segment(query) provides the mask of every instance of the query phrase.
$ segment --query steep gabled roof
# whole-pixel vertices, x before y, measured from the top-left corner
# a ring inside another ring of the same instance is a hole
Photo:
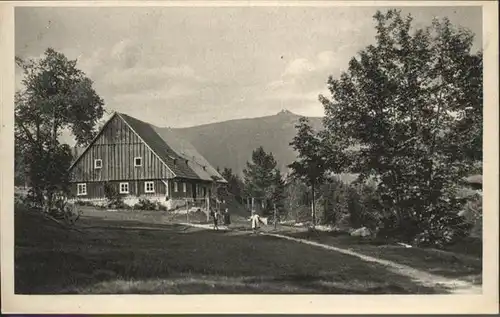
[[[184,160],[188,160],[188,165],[197,175],[200,179],[207,180],[218,180],[225,182],[224,178],[210,164],[195,148],[195,147],[181,137],[180,135],[169,128],[161,128],[152,126],[157,133],[176,153],[179,156]]]
[[[106,127],[113,117],[117,116],[123,120],[145,143],[164,164],[179,178],[196,179],[210,181],[227,182],[190,143],[184,140],[178,135],[166,128],[160,128],[125,114],[116,112],[101,129],[89,146],[79,153],[78,157],[72,164],[70,168],[71,169],[95,141]]]
[[[155,131],[152,125],[122,113],[117,113],[130,127],[151,149],[172,171],[177,177],[192,179],[198,179],[197,174],[192,171],[186,163],[185,165],[185,160],[176,153]]]

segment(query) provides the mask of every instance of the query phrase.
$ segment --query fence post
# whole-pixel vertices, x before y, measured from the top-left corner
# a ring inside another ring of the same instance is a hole
[[[211,221],[210,220],[210,197],[207,197],[207,208],[206,208],[207,222]]]

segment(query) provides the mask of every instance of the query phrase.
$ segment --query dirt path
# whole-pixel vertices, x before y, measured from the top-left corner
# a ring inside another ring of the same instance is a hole
[[[482,288],[466,281],[456,279],[452,279],[418,270],[406,265],[402,265],[391,261],[380,259],[375,257],[369,256],[352,251],[303,239],[299,239],[283,235],[270,233],[262,233],[265,235],[289,240],[310,245],[337,252],[357,257],[362,260],[369,262],[372,262],[386,266],[391,271],[397,274],[406,276],[425,286],[432,287],[436,287],[443,286],[449,289],[452,294],[482,294]]]
[[[482,294],[482,288],[469,282],[457,279],[453,279],[433,274],[391,261],[370,256],[349,250],[304,239],[293,238],[285,235],[263,232],[260,233],[265,235],[297,242],[349,255],[354,256],[364,261],[380,264],[386,266],[388,270],[400,275],[406,276],[423,285],[429,287],[444,287],[450,290],[450,293],[455,294]],[[213,226],[209,225],[182,223],[182,225],[213,230]],[[230,229],[225,228],[223,229],[231,231]],[[237,230],[233,230],[236,232],[241,233]]]

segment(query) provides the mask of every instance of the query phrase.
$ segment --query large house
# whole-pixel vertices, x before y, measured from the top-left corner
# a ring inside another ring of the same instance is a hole
[[[210,197],[214,184],[223,184],[228,183],[190,143],[183,140],[175,132],[168,128],[160,128],[122,113],[115,112],[112,116],[104,125],[90,144],[75,159],[70,168],[71,191],[76,200],[105,200],[105,185],[114,187],[117,192],[123,196],[125,203],[132,204],[143,198],[163,204],[170,209],[184,204],[188,200],[198,201]]]

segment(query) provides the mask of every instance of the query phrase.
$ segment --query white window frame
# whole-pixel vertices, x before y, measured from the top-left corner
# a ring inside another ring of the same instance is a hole
[[[142,157],[134,157],[134,167],[141,167],[143,162]],[[140,161],[140,164],[135,164],[137,163],[137,159],[141,160]]]
[[[155,193],[155,189],[154,182],[152,181],[146,181],[144,187],[145,185],[144,189],[145,193]],[[148,190],[148,185],[151,185],[152,190]]]
[[[122,194],[129,194],[130,191],[129,184],[128,182],[120,182],[119,185],[119,193]],[[126,191],[124,190],[122,190],[122,185],[126,185]]]
[[[94,169],[102,169],[102,159],[95,159],[94,162]],[[98,166],[97,164],[99,161],[100,165]]]
[[[178,182],[176,181],[174,181],[174,192],[178,192],[178,188],[179,190],[178,186]]]
[[[87,184],[85,183],[78,183],[77,186],[77,196],[83,196],[87,195]]]
[[[187,186],[186,182],[183,182],[182,184],[183,192],[186,193],[187,191]]]

